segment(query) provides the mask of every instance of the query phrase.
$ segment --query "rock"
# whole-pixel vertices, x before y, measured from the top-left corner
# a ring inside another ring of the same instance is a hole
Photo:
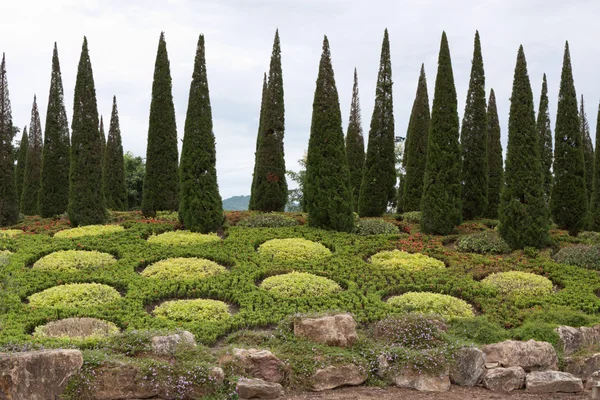
[[[566,356],[573,354],[582,349],[590,346],[594,344],[600,343],[600,324],[593,327],[581,327],[577,328],[566,326],[559,326],[556,330],[560,338],[559,343],[563,350]]]
[[[516,341],[508,340],[503,342],[487,345],[482,348],[486,356],[486,362],[490,363],[497,362],[503,367],[507,367],[520,366],[527,372],[533,371],[558,370],[558,358],[555,350],[550,343],[531,340],[525,342],[521,341]]]
[[[408,368],[401,373],[392,377],[392,381],[394,385],[400,388],[406,388],[415,389],[419,391],[444,392],[449,390],[451,385],[448,373],[447,371],[435,375],[424,373],[420,373]]]
[[[322,391],[332,389],[343,386],[354,386],[362,384],[366,381],[366,375],[358,366],[350,364],[351,365],[335,366],[330,366],[323,369],[318,369],[312,379],[312,391]]]
[[[305,338],[313,341],[331,346],[347,347],[352,345],[358,340],[358,336],[356,332],[356,324],[353,318],[350,314],[337,314],[339,315],[328,316],[317,318],[299,318],[294,321],[294,335],[297,337]]]
[[[247,349],[235,348],[233,351],[233,357],[250,377],[262,379],[268,382],[280,383],[284,377],[284,370],[285,364],[270,351],[269,350]]]
[[[586,380],[591,377],[594,372],[600,370],[600,353],[597,353],[590,356],[576,358],[572,357],[565,358],[565,371],[583,380]]]
[[[506,392],[523,388],[526,375],[524,369],[521,367],[515,366],[517,367],[501,368],[489,369],[483,379],[483,385],[487,388],[493,391],[502,391]]]
[[[459,350],[456,355],[455,363],[450,368],[450,379],[452,383],[461,386],[473,387],[479,383],[485,373],[485,354],[480,349],[473,347],[467,347]]]
[[[600,371],[596,371],[586,380],[585,385],[585,389],[590,390],[600,382]]]
[[[58,398],[64,390],[70,377],[78,373],[83,364],[83,358],[81,352],[77,350],[43,350],[20,353],[0,353],[0,399],[13,399],[44,400]]]
[[[119,363],[114,365],[101,367],[96,371],[94,384],[89,387],[90,397],[95,400],[132,399],[141,399],[148,398],[158,395],[157,385],[143,378],[142,374],[134,367],[123,363]]]
[[[500,367],[500,363],[496,362],[490,363],[486,362],[485,364],[485,368],[488,369],[498,368]]]
[[[274,399],[283,396],[283,387],[278,383],[267,382],[260,379],[254,379],[240,378],[237,383],[236,391],[240,399],[251,399],[255,398],[270,399]]]
[[[185,345],[195,347],[196,345],[195,338],[193,334],[187,331],[184,331],[180,333],[164,336],[155,336],[151,338],[152,350],[154,354],[161,355],[172,355],[176,351],[177,347],[181,345]]]
[[[572,393],[582,392],[583,388],[582,380],[566,372],[552,371],[534,371],[526,375],[526,390],[533,393],[555,393],[557,392]]]
[[[209,380],[216,383],[221,384],[223,383],[225,378],[225,374],[223,369],[219,367],[214,367],[210,369],[209,376]]]
[[[378,358],[378,367],[376,373],[377,377],[384,378],[385,375],[390,366],[388,358],[385,354],[381,354]]]

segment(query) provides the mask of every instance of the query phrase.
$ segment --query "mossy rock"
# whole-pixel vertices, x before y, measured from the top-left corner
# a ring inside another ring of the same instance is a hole
[[[149,278],[165,280],[189,280],[205,278],[227,272],[227,269],[213,261],[201,258],[184,258],[172,258],[159,261],[149,266],[142,271],[141,275]]]
[[[193,245],[217,242],[221,240],[220,237],[215,234],[203,234],[180,230],[178,231],[173,231],[167,232],[157,235],[153,235],[148,238],[148,243],[153,244],[172,246]]]
[[[338,283],[330,279],[303,272],[292,272],[287,274],[271,276],[265,279],[260,286],[263,289],[280,296],[289,298],[322,296],[334,294],[343,291]]]
[[[84,226],[60,231],[54,234],[54,238],[76,238],[88,236],[95,236],[111,234],[122,232],[126,229],[122,226],[116,225],[87,225],[89,226]]]
[[[75,284],[68,284],[52,287],[41,292],[29,296],[29,306],[36,307],[63,308],[73,308],[71,309],[94,307],[108,304],[117,301],[121,299],[119,292],[113,288],[107,285],[95,283],[77,283]]]
[[[153,314],[158,318],[171,320],[181,322],[194,322],[198,321],[209,322],[219,322],[229,319],[231,316],[228,305],[221,301],[206,299],[194,299],[190,300],[179,300],[167,301],[158,306],[153,310]]]
[[[54,338],[69,338],[74,339],[97,338],[101,338],[117,334],[120,330],[114,323],[94,318],[68,318],[51,322],[42,326],[36,327],[33,335],[39,338],[47,337]]]
[[[441,270],[445,269],[445,264],[441,261],[423,254],[417,253],[410,253],[399,250],[393,250],[391,251],[384,251],[376,254],[371,257],[371,263],[382,268],[392,270],[420,271],[431,270]]]
[[[289,238],[287,239],[273,239],[266,242],[259,246],[258,252],[261,256],[272,260],[281,262],[298,261],[308,261],[327,257],[332,255],[330,250],[322,244],[300,238]]]
[[[33,268],[39,270],[63,272],[75,272],[79,270],[95,267],[103,267],[114,264],[118,261],[110,254],[93,251],[67,250],[62,250],[47,255],[34,263]]]
[[[483,278],[482,283],[493,287],[502,295],[521,297],[527,297],[532,298],[551,294],[553,289],[553,284],[548,278],[535,274],[518,271],[510,271],[491,274],[484,279]]]
[[[446,318],[459,317],[466,318],[474,316],[472,308],[468,303],[463,300],[448,295],[425,292],[408,292],[402,295],[390,297],[386,303],[405,312],[414,312],[424,314],[432,314],[439,315]]]

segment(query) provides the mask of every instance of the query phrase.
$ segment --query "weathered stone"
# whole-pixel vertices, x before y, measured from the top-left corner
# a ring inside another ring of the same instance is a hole
[[[595,344],[600,343],[600,324],[593,327],[581,327],[577,328],[566,326],[559,326],[556,330],[560,338],[559,343],[563,350],[565,355],[570,355],[575,353],[580,350]]]
[[[210,381],[216,383],[221,384],[223,383],[225,378],[225,374],[223,369],[219,367],[212,367],[210,370],[209,375],[209,379]]]
[[[42,400],[58,398],[63,392],[70,377],[78,373],[83,364],[83,358],[81,352],[77,350],[43,350],[20,353],[0,353],[0,399],[15,399]]]
[[[151,338],[152,350],[154,354],[161,355],[172,355],[180,345],[183,345],[195,347],[196,345],[195,338],[193,334],[187,331],[184,331],[180,333],[164,336],[155,336]]]
[[[268,399],[274,399],[283,396],[283,387],[278,383],[269,382],[259,379],[254,379],[240,378],[237,383],[236,391],[240,399],[251,399],[255,398]]]
[[[268,382],[273,382],[280,383],[284,377],[284,370],[285,364],[270,351],[268,350],[234,348],[233,351],[233,359],[245,370],[246,374],[254,378],[262,379]]]
[[[525,342],[521,341],[516,341],[508,340],[503,342],[487,345],[482,348],[486,356],[486,362],[490,363],[497,362],[503,367],[507,367],[520,366],[527,372],[533,371],[558,370],[558,358],[555,350],[550,343],[531,340]]]
[[[376,374],[379,377],[383,379],[389,368],[389,362],[387,357],[385,354],[381,354],[378,358],[378,366]]]
[[[485,354],[480,349],[473,347],[467,347],[459,350],[456,355],[455,363],[450,368],[450,379],[452,383],[461,386],[473,387],[479,383],[485,373]]]
[[[517,367],[499,368],[489,369],[483,379],[483,385],[487,388],[493,391],[503,391],[505,392],[520,389],[523,387],[526,375],[525,371],[521,367],[515,366]]]
[[[323,369],[318,369],[315,373],[312,379],[312,391],[321,391],[328,390],[343,386],[354,386],[362,384],[366,381],[366,376],[365,372],[360,370],[358,366],[350,364],[351,365],[335,366],[330,366]]]
[[[583,380],[586,380],[591,377],[594,372],[600,370],[600,353],[597,353],[590,356],[580,357],[569,357],[565,358],[565,371]]]
[[[569,373],[556,371],[534,371],[526,375],[526,390],[533,393],[555,393],[557,392],[572,393],[582,392],[583,388],[583,384],[581,379],[575,377]]]
[[[600,383],[600,371],[596,371],[586,380],[585,385],[585,389],[590,390],[599,383]]]
[[[501,368],[500,363],[496,362],[491,363],[487,362],[485,364],[485,368],[488,369],[499,368],[500,366]]]
[[[99,368],[96,372],[96,377],[93,384],[89,387],[90,397],[96,400],[115,400],[136,399],[140,398],[143,399],[152,397],[158,394],[157,385],[143,379],[142,374],[133,366],[122,363]]]
[[[353,318],[350,314],[337,314],[339,315],[328,316],[317,318],[299,318],[294,321],[294,335],[298,337],[305,338],[313,341],[331,346],[347,347],[352,345],[358,340],[358,336],[356,332],[356,324]]]
[[[420,373],[410,369],[405,369],[399,374],[392,377],[392,381],[394,385],[400,388],[406,388],[415,389],[419,391],[443,392],[449,390],[451,385],[448,373],[448,370],[439,374],[434,374]]]

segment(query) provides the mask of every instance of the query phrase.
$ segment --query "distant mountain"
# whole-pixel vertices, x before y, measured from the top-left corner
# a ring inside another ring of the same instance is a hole
[[[223,200],[223,209],[227,211],[243,211],[248,210],[250,198],[250,195],[245,196],[234,196],[230,198]]]

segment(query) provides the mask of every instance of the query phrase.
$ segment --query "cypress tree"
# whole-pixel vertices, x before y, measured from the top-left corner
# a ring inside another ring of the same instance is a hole
[[[455,227],[461,223],[462,216],[460,170],[459,123],[457,108],[457,99],[450,54],[447,38],[443,31],[441,42],[429,133],[428,140],[427,161],[424,179],[423,196],[421,203],[422,218],[420,228],[425,233],[446,235],[451,232]]]
[[[360,192],[358,211],[361,217],[368,217],[381,216],[387,209],[389,202],[393,201],[396,194],[395,186],[396,182],[394,135],[394,124],[392,86],[392,71],[390,53],[389,35],[386,28],[383,38],[374,109],[371,122],[363,176]]]
[[[405,149],[404,153],[406,174],[400,187],[403,191],[402,199],[404,212],[415,211],[419,211],[421,207],[421,202],[423,191],[423,186],[424,176],[427,158],[427,151],[428,133],[430,125],[430,115],[429,102],[424,64],[422,64],[408,129]]]
[[[594,167],[593,176],[592,193],[590,205],[590,229],[597,232],[600,231],[600,151],[596,150],[594,154]],[[596,132],[595,143],[596,149],[599,149],[600,141],[600,105],[599,105],[597,117]]]
[[[585,111],[584,100],[583,95],[581,96],[580,117],[580,130],[582,137],[585,172],[586,191],[588,198],[588,205],[591,198],[593,179],[594,157],[594,150],[590,134],[590,129]]]
[[[32,108],[30,127],[29,131],[28,148],[24,170],[23,185],[20,204],[21,213],[28,215],[35,215],[38,211],[38,198],[40,186],[40,182],[42,158],[42,150],[43,146],[41,124],[35,95]]]
[[[549,226],[547,209],[543,193],[542,175],[538,134],[536,127],[533,99],[523,47],[519,47],[514,77],[509,118],[508,143],[506,160],[505,179],[506,183],[501,195],[499,211],[499,230],[501,235],[513,249],[529,246],[540,248],[548,242],[548,232]]]
[[[11,225],[17,222],[19,215],[19,206],[15,178],[14,160],[12,142],[14,134],[11,107],[8,88],[5,56],[4,53],[0,65],[0,171],[3,171],[0,175],[0,226],[6,226]]]
[[[26,158],[28,150],[28,136],[27,127],[25,126],[23,130],[23,134],[21,139],[18,156],[16,168],[16,184],[17,196],[20,202],[23,186]]]
[[[488,168],[488,201],[485,216],[489,218],[498,218],[498,209],[500,202],[501,193],[504,186],[504,179],[503,160],[501,140],[501,132],[497,110],[495,94],[493,89],[491,89],[487,112],[487,128],[488,146],[487,148],[488,160],[487,164]]]
[[[364,144],[364,138],[362,129],[357,72],[355,67],[354,74],[354,79],[349,121],[347,130],[346,141],[346,152],[350,174],[350,184],[352,193],[353,207],[356,211],[358,207],[358,202],[363,174],[363,170],[365,157]]]
[[[224,221],[222,203],[217,182],[215,140],[213,132],[212,115],[207,78],[204,36],[200,35],[198,42],[190,91],[185,125],[180,172],[180,195],[179,218],[188,230],[206,233],[216,231]]]
[[[263,84],[261,98],[261,105],[259,117],[259,123],[256,142],[255,156],[255,160],[253,176],[251,190],[251,194],[249,202],[249,210],[256,210],[255,205],[256,198],[256,194],[254,194],[256,183],[257,171],[256,169],[258,164],[257,163],[258,151],[261,137],[261,133],[263,128],[264,114],[266,111],[267,94],[268,86],[267,79],[267,75],[268,74],[264,73],[263,80]]]
[[[146,158],[146,171],[143,188],[142,212],[146,216],[153,216],[158,211],[170,210],[175,212],[178,208],[178,156],[176,122],[172,93],[172,82],[164,32],[161,32],[155,65],[150,112],[148,138]]]
[[[555,129],[554,180],[550,202],[551,213],[554,221],[561,229],[568,230],[570,235],[575,235],[586,226],[587,212],[587,198],[585,181],[584,147],[580,127],[580,121],[578,113],[577,98],[573,80],[568,43],[567,41],[565,48],[563,65],[557,110],[557,117]]]
[[[125,180],[125,175],[124,158],[117,105],[116,100],[116,96],[113,96],[113,104],[107,141],[104,154],[103,171],[103,184],[104,192],[107,208],[111,210],[126,211],[128,206],[127,190]]]
[[[547,92],[548,92],[547,85],[546,74],[544,74],[543,79],[542,90],[540,100],[540,105],[537,122],[537,128],[539,136],[540,152],[544,194],[546,202],[549,202],[553,182],[552,165],[553,159],[552,136],[548,103],[549,104]]]
[[[354,230],[354,216],[352,210],[352,197],[350,183],[350,176],[344,144],[344,137],[342,127],[340,105],[331,60],[329,43],[325,35],[314,97],[310,136],[307,154],[305,203],[308,213],[308,224],[313,227],[348,232]]]
[[[67,211],[69,199],[70,140],[68,123],[64,100],[64,93],[58,55],[56,43],[55,43],[52,61],[52,71],[45,125],[44,138],[44,146],[42,154],[42,160],[41,183],[39,197],[39,213],[41,217],[46,218],[62,214]]]
[[[72,139],[68,213],[70,221],[75,226],[105,223],[107,215],[104,197],[102,193],[102,144],[98,129],[99,123],[95,88],[91,63],[88,51],[88,39],[84,38],[75,87],[73,119],[72,124]]]
[[[103,121],[103,117],[102,115],[100,116],[99,131],[101,139],[102,147],[102,154],[104,154],[107,142],[104,127]]]

